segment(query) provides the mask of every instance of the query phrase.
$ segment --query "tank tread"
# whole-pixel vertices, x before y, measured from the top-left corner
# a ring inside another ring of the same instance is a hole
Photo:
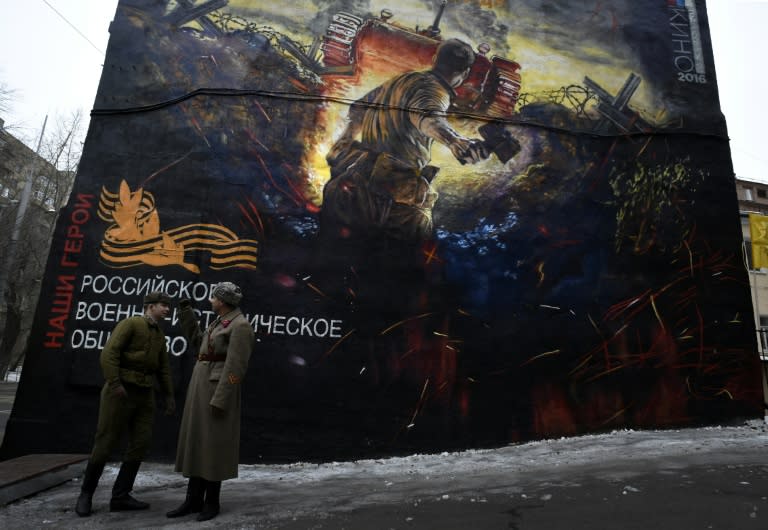
[[[321,46],[320,47],[323,53],[323,64],[327,67],[347,66],[355,63],[355,39],[363,22],[361,18],[346,12],[339,12],[332,16],[331,22],[322,38]]]

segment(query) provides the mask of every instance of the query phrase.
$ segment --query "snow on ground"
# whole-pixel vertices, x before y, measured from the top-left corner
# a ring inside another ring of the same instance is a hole
[[[604,464],[630,459],[673,458],[727,450],[731,454],[768,447],[768,422],[753,419],[741,426],[722,426],[668,430],[619,430],[604,434],[557,438],[512,445],[499,448],[435,454],[415,454],[410,456],[316,464],[304,462],[277,465],[240,465],[238,478],[227,481],[228,485],[256,482],[302,484],[349,477],[392,479],[405,476],[438,479],[449,479],[453,476],[482,475],[488,473],[523,473],[527,471],[551,470],[559,467]],[[184,480],[179,474],[173,473],[171,465],[149,464],[143,467],[138,479],[139,486],[158,486]],[[116,467],[109,472],[116,474]]]
[[[567,513],[600,499],[601,515],[616,517],[618,513],[605,498],[634,496],[647,517],[646,502],[659,504],[667,493],[684,496],[677,500],[683,508],[692,502],[711,503],[719,514],[735,502],[762,507],[767,501],[762,486],[768,431],[765,421],[752,420],[741,425],[653,431],[618,430],[610,433],[536,441],[497,448],[341,462],[241,465],[238,479],[227,480],[222,489],[224,511],[211,524],[203,523],[200,527],[303,530],[311,528],[403,528],[410,521],[449,520],[454,526],[423,526],[427,528],[466,528],[459,516],[486,518],[486,528],[500,527],[495,517],[523,517],[511,508],[531,501],[535,506],[525,515]],[[192,521],[165,518],[163,514],[183,501],[187,481],[167,463],[145,463],[141,467],[134,490],[138,497],[151,503],[153,509],[140,512],[108,512],[109,497],[119,464],[108,465],[94,497],[94,517],[79,518],[72,512],[81,484],[79,478],[0,508],[0,528],[28,529],[59,528],[89,530],[101,528],[188,528]],[[703,527],[694,515],[709,514],[685,509],[686,523],[671,518],[663,528]],[[706,481],[729,473],[726,486],[706,482],[697,490],[691,476],[698,468]],[[675,486],[657,498],[658,479]],[[358,524],[345,526],[340,520],[355,517]],[[724,487],[731,493],[717,496],[710,492]],[[382,516],[399,522],[384,525]],[[538,511],[544,501],[551,510]],[[537,528],[565,528],[541,524]]]

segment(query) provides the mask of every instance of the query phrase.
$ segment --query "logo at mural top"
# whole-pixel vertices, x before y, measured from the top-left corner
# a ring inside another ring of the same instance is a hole
[[[698,9],[694,0],[668,0],[669,19],[672,41],[673,61],[677,74],[678,81],[707,84],[706,69],[700,31]]]
[[[124,179],[120,185],[118,193],[113,193],[103,187],[100,197],[98,213],[102,220],[112,223],[105,232],[101,245],[100,256],[107,265],[117,268],[133,267],[144,264],[158,267],[178,264],[191,272],[200,273],[200,268],[188,259],[191,252],[200,251],[211,253],[210,268],[216,270],[231,268],[256,269],[258,241],[240,238],[231,230],[221,225],[207,224],[188,225],[164,231],[160,230],[160,221],[153,195],[142,188],[132,191]]]

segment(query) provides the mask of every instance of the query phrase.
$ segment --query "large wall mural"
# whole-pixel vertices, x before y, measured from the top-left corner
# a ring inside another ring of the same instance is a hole
[[[120,0],[113,25],[104,69],[72,198],[60,217],[27,360],[1,453],[88,451],[96,418],[99,351],[117,321],[139,310],[142,295],[156,287],[193,302],[205,324],[212,316],[207,300],[213,283],[232,280],[244,288],[243,307],[259,339],[244,383],[243,458],[248,462],[343,458],[500,445],[517,441],[622,428],[654,428],[722,422],[762,415],[760,371],[726,127],[721,114],[704,1],[685,0],[536,1],[304,0],[285,3],[250,0]],[[182,399],[193,362],[174,316],[166,326],[178,399]],[[155,457],[174,455],[178,418],[156,422]]]

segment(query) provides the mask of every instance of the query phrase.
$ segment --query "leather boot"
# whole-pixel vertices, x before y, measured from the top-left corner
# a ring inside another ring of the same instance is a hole
[[[190,477],[187,488],[185,501],[177,508],[166,513],[167,518],[181,517],[188,514],[202,512],[205,490],[205,480],[199,477]]]
[[[76,503],[75,512],[82,517],[91,515],[92,511],[92,498],[101,476],[105,465],[105,462],[97,463],[89,460],[85,471],[81,488],[81,492]]]
[[[220,499],[221,481],[205,481],[205,498],[201,513],[196,517],[197,521],[206,521],[212,519],[218,515],[220,511]]]
[[[118,511],[141,510],[149,508],[149,504],[138,500],[130,495],[140,466],[142,462],[123,462],[120,469],[112,491],[112,497],[110,503],[110,511]]]

